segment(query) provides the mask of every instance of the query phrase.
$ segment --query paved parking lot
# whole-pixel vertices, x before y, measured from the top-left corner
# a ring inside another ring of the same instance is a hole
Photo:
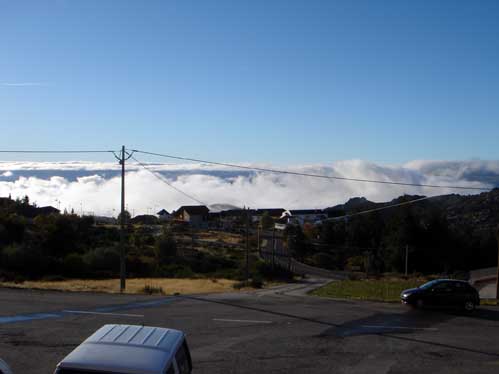
[[[17,374],[34,374],[51,373],[57,362],[100,326],[107,323],[141,324],[177,328],[187,332],[196,373],[475,373],[499,373],[499,309],[485,306],[471,316],[456,312],[428,311],[412,310],[402,305],[325,299],[306,296],[291,288],[301,289],[299,285],[270,291],[191,297],[159,297],[51,292],[0,289],[0,357],[9,362]]]

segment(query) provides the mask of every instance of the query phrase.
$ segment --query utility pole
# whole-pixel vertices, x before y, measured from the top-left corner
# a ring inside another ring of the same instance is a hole
[[[249,207],[247,208],[246,221],[246,280],[249,280],[249,222],[250,216]]]
[[[119,156],[113,152],[114,156],[118,160],[121,167],[121,205],[120,228],[120,292],[123,293],[126,287],[126,254],[125,245],[126,247],[125,238],[125,227],[127,223],[125,215],[125,162],[133,156],[133,150],[130,154],[125,151],[125,147],[123,145]]]
[[[275,228],[275,223],[273,228],[272,235],[272,269],[276,268],[275,267],[275,257],[276,245]]]
[[[261,253],[260,235],[261,224],[259,223],[257,227],[257,245],[258,253],[260,257],[263,257]]]
[[[496,237],[498,244],[498,264],[496,278],[496,300],[499,300],[499,225],[496,230]]]
[[[126,287],[126,265],[125,242],[125,160],[126,162],[125,153],[125,146],[122,146],[120,163],[121,165],[121,206],[120,229],[120,292],[123,293]]]
[[[406,245],[405,252],[405,275],[407,278],[408,274],[408,261],[409,249],[408,245]]]

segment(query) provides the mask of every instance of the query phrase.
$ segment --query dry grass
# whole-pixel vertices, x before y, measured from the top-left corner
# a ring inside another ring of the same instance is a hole
[[[161,288],[164,294],[172,294],[176,293],[183,294],[234,292],[233,285],[236,281],[225,279],[178,279],[156,278],[133,278],[127,280],[127,284],[126,293],[135,294],[144,293],[146,288]],[[26,281],[21,283],[5,282],[0,282],[0,287],[8,287],[38,289],[83,292],[94,292],[119,293],[119,279],[93,280],[71,279],[73,280],[53,281]]]
[[[241,243],[244,239],[242,235],[234,233],[219,231],[215,231],[207,230],[205,231],[200,231],[196,233],[196,237],[200,239],[211,241],[219,241],[231,244],[237,244]]]

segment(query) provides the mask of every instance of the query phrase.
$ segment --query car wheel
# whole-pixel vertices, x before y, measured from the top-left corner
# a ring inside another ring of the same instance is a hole
[[[471,300],[466,300],[464,304],[464,308],[466,312],[473,312],[475,309],[475,303]]]
[[[422,309],[424,307],[424,303],[423,299],[419,299],[415,302],[417,303],[415,304],[418,309]]]

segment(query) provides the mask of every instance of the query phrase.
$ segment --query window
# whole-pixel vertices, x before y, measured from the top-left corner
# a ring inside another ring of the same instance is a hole
[[[166,371],[165,370],[165,374],[175,374],[175,370],[174,369],[173,364],[170,364],[170,365]]]
[[[175,356],[179,372],[179,374],[190,374],[191,370],[191,366],[189,358],[186,343],[185,345],[185,341],[180,347]]]

